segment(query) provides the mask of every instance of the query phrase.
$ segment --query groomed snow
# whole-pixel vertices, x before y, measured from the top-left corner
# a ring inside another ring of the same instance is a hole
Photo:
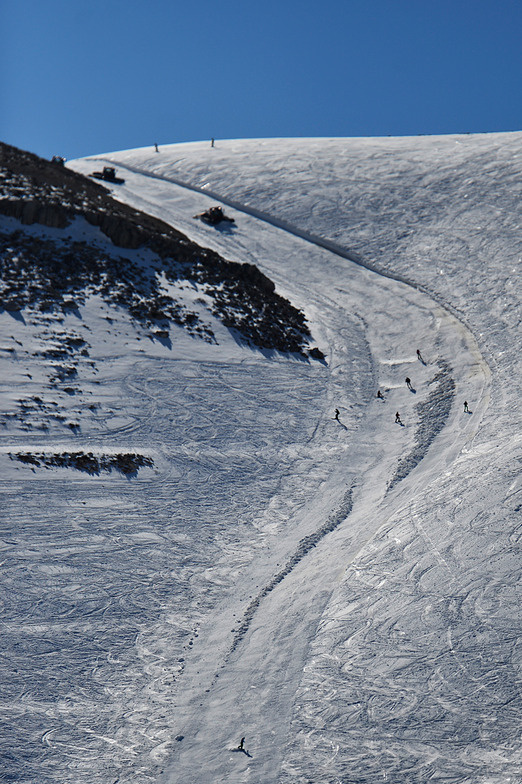
[[[106,782],[345,784],[358,782],[504,784],[520,781],[519,609],[520,445],[520,189],[522,134],[407,139],[234,141],[128,151],[69,164],[88,174],[100,160],[115,163],[126,184],[114,188],[115,196],[168,221],[195,240],[233,260],[255,263],[275,281],[278,291],[304,310],[328,364],[250,350],[221,330],[217,347],[192,339],[180,329],[170,348],[135,334],[125,316],[93,300],[81,311],[98,377],[81,376],[82,392],[73,402],[80,409],[96,398],[105,417],[82,418],[82,432],[65,436],[17,432],[12,422],[1,431],[3,454],[18,446],[74,443],[99,449],[133,448],[153,456],[156,464],[131,481],[112,474],[93,478],[61,469],[37,472],[2,457],[4,499],[3,570],[6,658],[0,662],[6,721],[2,748],[10,753],[3,781]],[[19,372],[2,394],[19,397],[44,384],[26,347],[43,333],[3,312],[0,323],[6,354],[17,348]],[[198,189],[220,194],[237,227],[223,233],[192,219],[216,200]],[[248,754],[235,748],[244,735]]]

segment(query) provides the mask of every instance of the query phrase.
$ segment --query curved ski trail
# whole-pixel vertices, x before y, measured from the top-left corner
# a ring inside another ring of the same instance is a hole
[[[275,543],[272,564],[284,562],[286,566],[255,577],[261,582],[240,621],[233,617],[231,598],[218,616],[203,627],[186,668],[178,704],[183,719],[174,758],[160,781],[191,784],[195,781],[264,784],[278,780],[295,694],[318,623],[332,593],[350,562],[393,513],[407,506],[411,494],[427,487],[441,467],[447,468],[477,431],[488,397],[489,369],[470,330],[449,308],[415,283],[382,271],[340,247],[278,219],[192,185],[105,158],[132,173],[163,183],[165,188],[189,189],[203,204],[211,198],[242,212],[248,219],[233,249],[238,256],[245,254],[287,290],[307,312],[313,311],[317,329],[331,340],[330,369],[343,360],[342,315],[363,312],[373,364],[372,382],[385,390],[385,402],[369,399],[354,442],[347,448],[342,467],[312,506],[304,511],[299,532],[290,537],[290,544]],[[284,268],[262,250],[279,244],[295,248],[297,262],[290,257]],[[429,396],[438,372],[446,373],[437,400],[442,406],[434,411]],[[222,240],[195,225],[193,234],[222,251]],[[459,398],[474,399],[474,415],[462,420]],[[432,361],[423,366],[417,360],[411,335]],[[405,392],[404,377],[415,374],[418,396]],[[235,588],[238,598],[253,590],[245,576]],[[401,432],[391,419],[398,408],[408,426]],[[320,327],[321,310],[327,302],[331,312],[329,325]],[[242,734],[251,756],[233,753]],[[165,221],[169,215],[157,202],[156,214]],[[345,496],[353,485],[349,505]],[[344,486],[338,487],[344,473]]]

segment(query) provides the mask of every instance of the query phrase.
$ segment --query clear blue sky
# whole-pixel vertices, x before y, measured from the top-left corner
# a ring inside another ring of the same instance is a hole
[[[57,153],[70,158],[120,149],[185,141],[219,138],[319,136],[374,136],[522,130],[522,0],[260,0],[89,0],[3,0],[0,12],[0,139],[47,157]]]

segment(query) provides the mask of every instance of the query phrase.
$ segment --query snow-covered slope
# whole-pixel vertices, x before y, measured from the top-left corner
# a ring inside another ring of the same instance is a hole
[[[155,459],[132,480],[113,473],[94,477],[4,461],[4,600],[9,658],[1,665],[9,717],[2,747],[10,755],[3,780],[79,782],[143,781],[233,783],[455,782],[501,784],[520,780],[519,610],[520,412],[518,408],[520,307],[520,133],[489,136],[371,140],[273,140],[184,145],[103,155],[126,178],[113,195],[170,223],[196,241],[233,261],[255,263],[304,314],[327,363],[249,349],[220,328],[217,346],[193,339],[181,328],[168,345],[135,339],[124,316],[93,300],[80,316],[90,331],[107,417],[66,438],[107,452],[134,449]],[[0,314],[6,353],[25,349],[35,330],[5,312]],[[214,202],[219,193],[237,225],[225,233],[192,219]],[[16,433],[10,423],[4,427],[2,450],[48,444],[55,434]],[[22,355],[8,392],[33,383],[29,359]],[[88,159],[69,164],[85,174],[99,167]],[[95,389],[86,377],[83,394]],[[247,753],[236,749],[242,735]]]

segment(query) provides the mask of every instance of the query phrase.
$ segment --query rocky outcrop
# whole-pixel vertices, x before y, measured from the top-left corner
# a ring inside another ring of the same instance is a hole
[[[215,338],[209,326],[201,323],[199,318],[161,291],[157,281],[163,276],[172,281],[183,279],[199,283],[211,300],[208,309],[228,327],[237,331],[249,344],[268,349],[305,354],[309,333],[304,314],[275,292],[275,284],[254,265],[228,261],[212,250],[201,247],[164,222],[115,200],[104,186],[59,164],[0,143],[0,214],[15,218],[24,226],[35,223],[64,230],[78,217],[99,228],[114,247],[109,253],[103,253],[100,248],[73,241],[65,235],[58,245],[49,239],[23,236],[18,232],[0,237],[0,305],[11,310],[31,306],[63,309],[67,300],[81,302],[87,289],[96,291],[107,300],[127,308],[132,317],[167,335],[169,322],[182,325],[192,333],[211,341]],[[144,246],[157,255],[159,263],[142,267],[118,256],[114,249],[136,249]]]
[[[19,220],[23,225],[30,225],[36,223],[50,227],[63,229],[69,225],[71,218],[69,214],[58,206],[54,204],[47,204],[39,200],[33,199],[24,200],[22,199],[0,199],[0,213],[9,217],[13,217]]]
[[[29,466],[50,468],[57,467],[66,468],[71,467],[92,475],[98,475],[103,471],[110,473],[114,469],[128,477],[136,476],[140,468],[147,467],[153,467],[154,462],[151,457],[135,453],[123,453],[107,455],[96,455],[91,452],[79,452],[47,453],[33,453],[27,452],[9,453],[9,459],[17,460]]]

